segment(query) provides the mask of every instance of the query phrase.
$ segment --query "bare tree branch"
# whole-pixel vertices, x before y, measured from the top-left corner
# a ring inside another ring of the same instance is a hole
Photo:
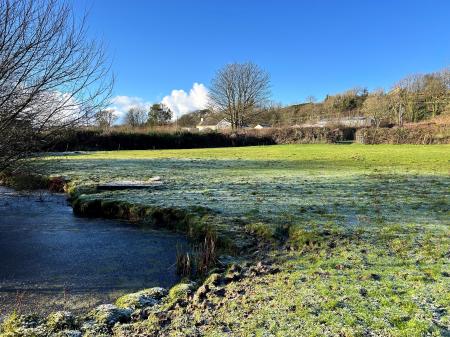
[[[113,80],[104,50],[102,45],[87,38],[86,31],[86,16],[76,20],[71,8],[67,3],[54,0],[0,0],[0,158],[0,172],[23,158],[27,157],[51,139],[53,135],[67,128],[84,123],[107,105],[112,90]]]
[[[268,101],[270,96],[270,79],[268,74],[258,66],[252,63],[235,63],[227,65],[218,71],[212,82],[209,94],[209,101],[210,109],[226,114],[234,130],[242,127],[248,123],[261,109]]]

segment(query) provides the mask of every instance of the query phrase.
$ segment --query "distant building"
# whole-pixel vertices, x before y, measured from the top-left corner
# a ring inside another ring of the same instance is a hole
[[[231,127],[231,123],[225,119],[217,120],[216,118],[212,117],[206,117],[201,119],[200,123],[195,127],[200,131],[215,130],[219,130],[230,129]]]
[[[338,119],[337,118],[338,124],[343,125],[349,127],[370,127],[375,125],[375,121],[374,118],[370,117],[360,116],[356,116],[352,117],[345,117]]]
[[[349,117],[345,117],[329,119],[324,119],[314,123],[305,123],[300,125],[296,124],[291,127],[298,128],[303,128],[314,127],[319,128],[336,126],[339,125],[347,127],[355,128],[366,127],[370,127],[375,125],[375,121],[373,117],[357,116],[353,116]]]
[[[322,121],[315,122],[299,124],[297,123],[291,126],[293,128],[322,128],[328,126],[328,122],[331,126],[331,123],[328,121],[320,120]]]
[[[262,129],[271,128],[271,126],[267,124],[256,124],[258,125],[254,126],[254,129]]]
[[[183,131],[190,132],[198,131],[197,128],[187,127],[181,127],[182,132]]]
[[[230,129],[232,126],[232,124],[228,121],[225,119],[223,119],[217,123],[217,129]]]

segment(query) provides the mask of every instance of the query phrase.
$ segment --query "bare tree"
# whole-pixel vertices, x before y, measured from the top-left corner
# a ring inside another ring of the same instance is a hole
[[[423,99],[430,115],[434,117],[440,114],[444,110],[449,98],[450,94],[450,86],[448,82],[448,71],[443,70],[443,71],[437,73],[425,75],[423,78],[424,83],[423,88]]]
[[[387,121],[391,118],[392,114],[392,105],[388,95],[385,94],[383,90],[377,90],[369,95],[364,102],[362,107],[362,111],[365,115],[373,118],[375,122],[377,129],[383,121]]]
[[[146,123],[147,119],[147,112],[145,108],[143,107],[135,106],[137,107],[133,107],[128,110],[125,116],[125,123],[130,126],[133,127],[137,127],[142,126]]]
[[[253,116],[258,113],[268,100],[270,95],[270,81],[269,74],[252,62],[242,64],[238,63],[229,64],[218,71],[212,81],[209,93],[209,104],[211,109],[225,114],[228,118],[234,130],[240,128],[250,121]]]
[[[317,100],[315,96],[311,95],[310,95],[306,97],[305,101],[310,104],[313,104],[317,102]]]
[[[307,116],[306,118],[310,121],[314,120],[316,116],[316,104],[315,104],[317,101],[316,97],[312,95],[308,95],[305,100],[310,106],[310,107],[308,110]]]
[[[102,110],[96,113],[95,118],[97,126],[103,129],[108,129],[112,127],[114,123],[118,120],[118,116],[116,115],[114,110],[110,109],[105,109],[107,110]]]
[[[113,82],[102,45],[86,37],[86,16],[80,19],[76,19],[68,3],[55,0],[0,0],[0,171],[7,169],[30,155],[44,144],[48,144],[55,134],[65,129],[85,122],[106,105],[110,95]]]
[[[411,122],[416,122],[420,119],[419,115],[421,100],[421,93],[423,89],[423,75],[417,74],[412,74],[414,75],[409,75],[401,80],[394,86],[395,96],[398,100],[397,104],[402,114],[402,124],[404,118]]]

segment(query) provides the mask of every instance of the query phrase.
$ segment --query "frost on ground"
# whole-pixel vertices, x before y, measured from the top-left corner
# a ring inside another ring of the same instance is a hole
[[[284,146],[166,151],[132,151],[102,152],[58,159],[53,173],[70,177],[75,185],[88,186],[112,180],[145,180],[157,175],[166,183],[158,190],[106,191],[89,194],[83,198],[124,201],[134,204],[179,208],[202,206],[233,224],[240,223],[242,231],[265,240],[282,239],[282,245],[274,245],[267,254],[280,271],[240,279],[229,283],[218,292],[208,291],[201,303],[174,308],[165,324],[155,330],[155,335],[269,336],[448,336],[450,332],[450,211],[449,146],[389,146],[290,145]],[[147,329],[140,322],[138,332]],[[127,326],[130,336],[135,328]]]

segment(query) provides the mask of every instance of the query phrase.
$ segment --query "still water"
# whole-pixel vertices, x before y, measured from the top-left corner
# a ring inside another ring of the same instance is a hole
[[[39,192],[22,194],[0,186],[0,314],[18,308],[25,312],[34,310],[38,307],[48,311],[69,307],[82,309],[106,301],[111,301],[121,294],[153,286],[169,287],[178,281],[175,271],[176,249],[177,245],[186,245],[186,239],[182,235],[161,231],[145,230],[130,223],[112,220],[80,218],[74,216],[65,196]]]

